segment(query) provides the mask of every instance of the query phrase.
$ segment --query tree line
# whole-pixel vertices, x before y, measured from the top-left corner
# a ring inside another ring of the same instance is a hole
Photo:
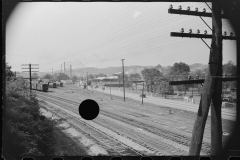
[[[159,64],[154,68],[146,68],[141,71],[142,75],[146,83],[146,87],[149,92],[166,93],[173,93],[174,89],[186,93],[186,92],[190,87],[196,89],[199,93],[202,89],[201,85],[194,84],[190,85],[182,85],[170,86],[168,82],[170,81],[174,81],[192,79],[205,79],[205,75],[207,68],[203,69],[198,69],[194,71],[190,72],[190,68],[189,65],[183,62],[178,62],[180,63],[174,63],[173,66],[163,67]],[[223,65],[223,76],[227,77],[230,76],[236,76],[237,71],[237,67],[232,61],[228,61],[227,63]],[[223,87],[224,89],[231,88],[236,88],[236,81],[229,81],[227,82],[223,82]]]
[[[126,85],[127,86],[131,87],[132,83],[132,81],[144,80],[146,84],[146,87],[147,91],[151,92],[162,93],[171,93],[175,90],[186,93],[186,91],[190,88],[195,88],[199,93],[201,90],[201,86],[199,85],[184,85],[170,86],[167,82],[172,81],[185,80],[190,78],[193,79],[204,79],[205,77],[206,68],[202,69],[195,69],[197,70],[191,72],[190,69],[189,65],[183,62],[179,62],[178,64],[177,62],[172,65],[173,66],[163,67],[159,64],[155,67],[151,68],[145,68],[139,73],[124,74],[124,81]],[[42,77],[47,79],[54,80],[65,80],[70,79],[75,83],[77,80],[82,79],[80,80],[86,79],[87,75],[83,77],[72,76],[71,78],[67,75],[63,73],[57,74],[55,72],[54,76],[50,74],[46,74],[46,75]],[[227,63],[223,65],[223,75],[230,76],[236,76],[236,66],[232,61],[228,61]],[[236,82],[232,81],[234,82],[225,82],[223,83],[223,87],[224,89],[231,88],[236,88]],[[100,74],[88,74],[88,80],[91,80],[95,78],[102,77],[106,77],[108,76],[102,73],[98,73]],[[118,78],[119,83],[123,83],[123,76],[122,74],[114,75],[119,77]]]

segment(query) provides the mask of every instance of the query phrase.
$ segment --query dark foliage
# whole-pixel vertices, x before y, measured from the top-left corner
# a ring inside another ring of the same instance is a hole
[[[6,104],[6,132],[6,137],[2,140],[4,140],[4,157],[19,156],[43,156],[52,155],[54,152],[54,147],[53,127],[53,123],[40,115],[38,102],[35,100],[31,100],[27,99],[23,96],[20,95],[19,97],[7,97]]]
[[[47,119],[40,114],[40,107],[38,101],[34,95],[29,96],[29,90],[26,86],[24,80],[11,80],[6,82],[6,101],[5,105],[6,111],[5,118],[4,120],[6,123],[3,133],[4,133],[2,150],[3,152],[3,157],[7,159],[12,159],[17,156],[43,156],[54,155],[55,150],[54,146],[55,142],[53,129],[54,125],[53,122]]]

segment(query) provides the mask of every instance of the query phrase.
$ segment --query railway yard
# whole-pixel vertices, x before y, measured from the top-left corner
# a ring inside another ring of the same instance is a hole
[[[113,92],[112,99],[110,97],[108,92],[102,92],[97,89],[84,89],[71,85],[66,85],[63,87],[53,88],[49,88],[47,92],[43,92],[35,91],[36,95],[41,101],[42,109],[46,112],[51,113],[53,119],[58,119],[59,125],[66,134],[71,134],[79,143],[87,148],[89,155],[119,155],[123,156],[164,155],[187,155],[188,153],[191,140],[193,126],[197,109],[197,105],[192,105],[186,104],[186,109],[184,109],[184,104],[179,102],[163,101],[154,101],[149,98],[144,99],[144,105],[141,104],[141,99],[138,95],[138,100],[132,95],[126,95],[126,102],[123,101],[123,97]],[[84,120],[79,114],[78,109],[81,102],[87,99],[93,99],[99,104],[100,110],[98,117],[91,121]],[[235,108],[225,109],[222,120],[223,134],[223,145],[225,144],[232,130],[234,119],[228,118],[235,113]],[[211,131],[210,119],[208,117],[205,128],[201,152],[201,155],[210,155]]]

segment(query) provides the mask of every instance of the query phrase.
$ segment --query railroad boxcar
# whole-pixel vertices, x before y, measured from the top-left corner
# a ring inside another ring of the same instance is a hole
[[[40,91],[47,92],[48,90],[48,84],[44,83],[38,83],[37,86],[37,90]]]
[[[56,86],[59,87],[63,87],[63,83],[61,82],[56,82]]]
[[[51,82],[48,83],[49,88],[53,88],[53,83]]]
[[[49,88],[57,88],[57,86],[55,82],[47,84],[49,85]]]
[[[60,87],[60,82],[56,82],[56,86],[59,87]]]
[[[32,82],[32,90],[37,90],[37,83],[36,82]]]

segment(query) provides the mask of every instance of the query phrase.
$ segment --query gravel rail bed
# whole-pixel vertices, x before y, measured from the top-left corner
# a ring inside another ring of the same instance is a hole
[[[140,127],[145,130],[157,135],[173,141],[183,145],[188,146],[190,145],[190,137],[178,134],[165,129],[158,128],[154,128],[154,127],[148,124],[140,122],[133,119],[130,119],[121,115],[115,114],[112,113],[104,110],[101,110],[101,114],[112,118],[132,125],[136,127]],[[78,105],[78,102],[66,99],[65,98],[56,96],[48,95],[48,97],[52,97],[52,98],[60,100],[66,102],[64,103],[69,103],[74,105]],[[204,154],[209,154],[210,144],[203,142],[202,148],[202,152],[206,153]]]
[[[104,150],[105,148],[109,154],[109,155],[131,156],[142,156],[144,155],[126,145],[111,137],[106,134],[95,128],[94,128],[86,123],[85,123],[77,118],[68,114],[60,109],[57,109],[51,106],[51,108],[48,104],[48,109],[55,113],[56,114],[60,115],[63,119],[65,119],[79,131],[83,134],[90,139],[94,140],[94,142],[102,146],[103,146]],[[51,101],[51,103],[53,103],[59,105],[59,103],[56,103],[48,98],[44,98],[41,96],[44,100]]]

